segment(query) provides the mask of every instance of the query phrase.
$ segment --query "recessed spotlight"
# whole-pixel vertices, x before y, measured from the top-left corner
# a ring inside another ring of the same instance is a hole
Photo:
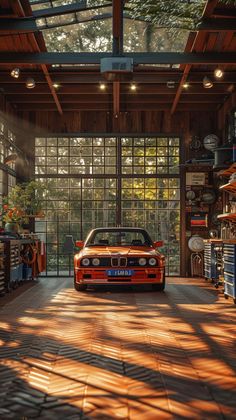
[[[219,79],[223,77],[223,70],[219,68],[216,68],[214,71],[214,77]]]
[[[15,68],[10,72],[12,73],[10,73],[12,77],[17,78],[19,78],[20,73],[20,69],[19,68]]]
[[[60,86],[60,84],[58,83],[53,83],[53,87],[56,89],[58,89]]]
[[[190,85],[188,82],[184,82],[186,83],[183,83],[182,87],[185,89],[188,89]]]
[[[211,80],[206,76],[203,78],[203,87],[207,89],[212,88],[213,86],[213,84]]]
[[[106,84],[104,83],[100,83],[100,87],[99,85],[100,89],[101,90],[106,90]]]
[[[137,87],[137,85],[133,83],[130,85],[130,90],[132,91],[136,91]]]
[[[32,78],[28,78],[26,81],[26,86],[29,90],[30,89],[34,88],[36,84],[35,85],[35,80]]]

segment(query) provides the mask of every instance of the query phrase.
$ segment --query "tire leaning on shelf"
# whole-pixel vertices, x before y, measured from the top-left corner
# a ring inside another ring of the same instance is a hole
[[[21,254],[21,258],[22,262],[26,264],[27,265],[33,265],[36,260],[37,254],[37,248],[30,244],[27,244],[25,248],[24,249]]]

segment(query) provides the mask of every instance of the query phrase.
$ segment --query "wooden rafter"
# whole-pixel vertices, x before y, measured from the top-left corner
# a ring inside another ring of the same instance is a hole
[[[187,79],[191,68],[191,64],[187,64],[184,69],[183,74],[176,93],[171,109],[171,113],[172,115],[175,111],[177,106],[183,89],[183,86]],[[191,41],[191,45],[189,50],[192,52],[200,49],[201,50],[202,45],[201,45],[204,40],[206,32],[204,31],[202,32],[197,32],[194,39]],[[204,18],[209,18],[213,12],[218,2],[218,0],[208,0],[208,1],[204,9],[202,16]]]
[[[50,76],[48,72],[47,66],[42,63],[40,64],[49,88],[54,99],[58,111],[61,115],[63,113],[57,94],[53,85],[53,83]],[[21,3],[20,0],[15,0],[12,2],[12,6],[14,13],[21,17],[25,17],[26,15]],[[39,53],[41,52],[38,42],[34,33],[30,33],[29,36],[31,40],[33,46],[35,50]]]
[[[123,0],[113,0],[112,7],[112,18],[113,40],[113,51],[112,51],[114,56],[122,55],[123,51]],[[115,117],[119,117],[120,107],[120,81],[113,81],[113,113]]]

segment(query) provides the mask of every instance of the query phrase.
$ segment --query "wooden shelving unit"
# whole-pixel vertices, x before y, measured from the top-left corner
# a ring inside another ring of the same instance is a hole
[[[230,194],[236,194],[236,180],[234,180],[225,184],[220,187],[220,190],[224,191]],[[236,223],[236,213],[232,212],[230,213],[224,213],[217,216],[217,218],[223,222],[224,221],[229,221],[235,223]],[[219,172],[218,175],[228,177],[235,173],[236,173],[236,162],[235,162],[228,168]]]
[[[236,213],[224,213],[219,215],[216,217],[220,220],[225,221],[223,220],[228,221],[226,220],[233,222],[235,222],[236,224]]]
[[[236,193],[236,181],[233,181],[221,186],[220,189],[221,190],[227,191],[231,193]]]
[[[227,300],[229,296],[233,298],[234,303],[236,304],[236,238],[225,238],[221,241],[223,241],[223,271],[224,291],[224,295]],[[229,221],[229,224],[236,224],[236,217],[235,206],[233,212],[220,214],[216,217],[223,223]],[[220,187],[220,188],[224,193],[229,194],[236,195],[236,180],[232,180],[232,181],[225,184]],[[232,174],[236,173],[236,161],[230,167],[226,169],[219,172],[218,175],[229,178]],[[226,211],[226,202],[224,208]]]
[[[236,172],[236,162],[232,164],[229,168],[222,170],[218,172],[218,176],[229,176]]]

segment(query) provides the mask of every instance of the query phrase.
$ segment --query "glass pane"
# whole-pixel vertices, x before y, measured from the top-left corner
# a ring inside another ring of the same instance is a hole
[[[180,206],[179,151],[179,139],[171,137],[125,138],[118,139],[112,138],[90,138],[77,137],[73,138],[39,138],[35,140],[36,152],[36,162],[35,173],[39,175],[39,179],[47,184],[49,189],[44,205],[46,216],[44,221],[36,221],[36,231],[44,235],[48,245],[48,273],[69,273],[69,265],[73,268],[70,261],[63,256],[63,243],[66,234],[74,234],[76,239],[85,239],[86,234],[93,228],[105,226],[114,226],[117,222],[117,211],[121,206],[121,223],[130,226],[143,226],[150,230],[151,235],[155,231],[155,239],[161,239],[165,241],[163,249],[167,259],[166,271],[177,275],[179,271]],[[121,184],[121,201],[117,202],[118,196],[119,177]],[[117,163],[121,159],[121,169],[117,168]],[[39,174],[43,173],[47,176],[46,180]],[[115,146],[117,142],[121,143],[121,148]],[[115,178],[110,175],[118,173]],[[50,178],[50,172],[55,176]],[[119,149],[121,156],[117,155]]]

